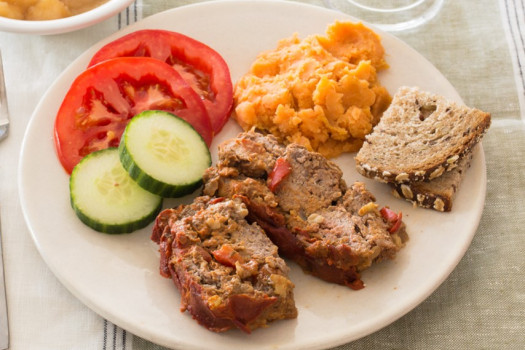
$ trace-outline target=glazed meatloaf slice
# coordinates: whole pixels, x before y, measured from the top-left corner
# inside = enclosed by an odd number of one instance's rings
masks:
[[[434,94],[412,87],[401,87],[395,95],[391,104],[364,143],[355,158],[357,169],[362,175],[382,182],[395,183],[404,183],[431,180],[440,176],[445,172],[453,169],[464,156],[470,153],[473,147],[479,142],[490,125],[491,119],[490,114],[477,109],[458,104],[439,95]]]
[[[251,131],[241,134],[238,138],[226,141],[219,148],[219,159],[217,165],[207,170],[204,177],[204,194],[210,195],[241,198],[249,209],[248,220],[259,224],[278,247],[281,254],[296,261],[304,270],[324,280],[358,289],[364,287],[359,273],[374,263],[386,258],[393,258],[408,238],[400,216],[392,212],[388,219],[380,211],[373,195],[360,183],[347,187],[339,167],[319,154],[294,144],[288,145],[268,158],[268,153],[250,152],[243,148],[253,142],[264,144],[278,144],[276,139],[270,135],[265,136]],[[265,170],[256,177],[253,170],[238,166],[240,158],[243,164],[266,164]],[[270,146],[273,151],[279,148]]]
[[[171,277],[181,294],[182,302],[181,310],[190,312],[194,319],[203,326],[215,332],[222,332],[236,327],[248,333],[257,328],[266,326],[271,321],[298,317],[293,295],[294,284],[288,278],[288,268],[284,260],[278,256],[278,249],[270,240],[256,223],[249,224],[245,218],[248,212],[244,203],[239,199],[213,198],[203,196],[198,198],[191,204],[165,210],[159,214],[153,229],[152,240],[158,243],[161,257],[160,271],[163,276]]]
[[[204,194],[209,195],[230,196],[237,194],[247,195],[250,199],[274,207],[278,206],[282,212],[297,212],[304,217],[321,208],[325,208],[331,205],[341,198],[346,190],[346,184],[342,178],[342,172],[337,165],[316,152],[310,152],[303,147],[296,144],[290,144],[284,148],[273,135],[266,135],[253,131],[242,133],[236,138],[226,141],[219,146],[219,160],[216,167],[209,168],[204,176]]]
[[[309,214],[306,219],[293,212],[287,215],[287,227],[303,249],[299,253],[295,252],[293,259],[307,271],[325,280],[333,283],[344,284],[354,289],[362,289],[364,285],[360,277],[360,272],[368,268],[374,263],[387,259],[392,259],[408,239],[403,223],[395,231],[390,229],[395,226],[383,217],[374,197],[365,187],[363,183],[355,182],[348,190],[338,203],[325,208],[321,208]],[[396,220],[402,219],[396,216]]]

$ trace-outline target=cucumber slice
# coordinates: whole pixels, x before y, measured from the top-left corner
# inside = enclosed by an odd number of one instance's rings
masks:
[[[119,159],[119,153],[117,148],[110,148],[91,153],[82,159],[75,167],[72,172],[69,183],[71,204],[75,212],[82,222],[99,232],[110,233],[128,233],[144,227],[154,220],[162,206],[162,198],[147,191],[136,184],[122,166]]]
[[[191,193],[201,185],[203,173],[211,164],[211,156],[208,148],[203,139],[191,125],[182,119],[170,113],[162,111],[145,111],[135,116],[127,125],[120,142],[119,149],[121,163],[135,181],[146,190],[164,197],[179,197]]]

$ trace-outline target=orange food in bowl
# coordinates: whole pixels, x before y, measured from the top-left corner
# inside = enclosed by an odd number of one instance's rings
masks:
[[[365,137],[379,120],[383,112],[391,102],[391,98],[387,90],[377,81],[377,71],[388,67],[384,59],[384,51],[378,35],[364,25],[347,22],[336,22],[328,27],[326,36],[311,35],[300,41],[297,35],[280,41],[276,49],[261,53],[251,67],[250,71],[237,82],[235,90],[235,118],[245,131],[254,127],[273,134],[286,143],[295,142],[329,157],[334,157],[344,152],[353,152],[360,148]]]
[[[48,20],[64,18],[85,12],[99,6],[108,1],[109,0],[4,0],[0,2],[0,16],[14,19],[27,20]]]

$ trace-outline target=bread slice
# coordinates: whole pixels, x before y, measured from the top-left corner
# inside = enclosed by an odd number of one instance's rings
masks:
[[[491,124],[490,114],[477,109],[458,104],[441,96],[420,90],[414,87],[402,87],[396,93],[390,106],[366,140],[355,158],[358,172],[365,176],[382,182],[395,183],[404,183],[431,180],[456,167],[459,160],[471,152],[472,148],[477,144]]]
[[[391,184],[393,187],[393,193],[396,197],[403,198],[411,202],[415,205],[425,208],[430,208],[439,211],[447,212],[451,211],[454,198],[464,177],[465,173],[470,166],[472,156],[471,152],[460,160],[457,167],[430,181],[421,181],[409,183],[397,184]]]

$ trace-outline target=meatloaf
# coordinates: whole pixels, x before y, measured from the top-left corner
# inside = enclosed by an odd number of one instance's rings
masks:
[[[374,197],[359,181],[348,187],[342,177],[342,172],[338,166],[321,155],[296,144],[281,146],[275,137],[261,134],[252,130],[241,134],[236,138],[227,141],[220,145],[217,165],[206,170],[203,191],[205,195],[242,199],[249,211],[247,219],[260,225],[273,242],[278,246],[280,254],[295,261],[306,271],[324,280],[358,289],[364,288],[360,272],[381,260],[394,258],[396,254],[404,245],[408,238],[401,216],[386,208],[379,209]]]
[[[192,204],[164,210],[157,218],[153,229],[152,240],[158,243],[161,257],[160,270],[162,276],[171,277],[181,294],[181,311],[187,310],[201,325],[215,332],[222,332],[236,327],[248,333],[257,328],[266,326],[268,322],[281,319],[288,319],[298,317],[293,294],[294,285],[287,276],[288,268],[284,260],[278,256],[278,249],[270,240],[256,222],[251,224],[246,221],[248,211],[241,199],[213,198],[203,196],[195,199]]]

